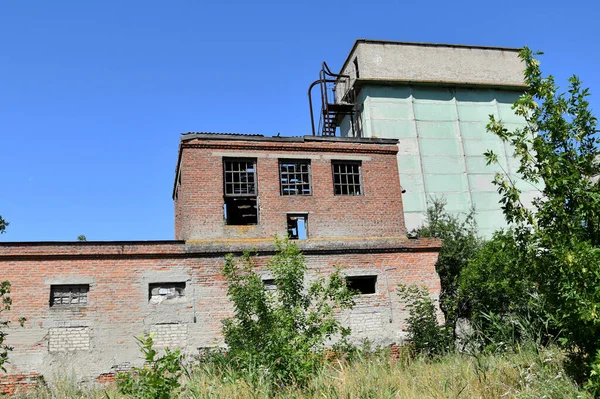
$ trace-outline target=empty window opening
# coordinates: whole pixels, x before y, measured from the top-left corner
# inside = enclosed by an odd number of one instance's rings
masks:
[[[89,285],[85,284],[79,285],[51,285],[50,302],[50,307],[77,306],[87,306],[88,300]]]
[[[287,217],[287,225],[288,235],[290,239],[297,240],[304,240],[308,238],[308,230],[307,221],[308,215],[304,214],[288,214]]]
[[[352,196],[359,195],[363,195],[361,170],[362,166],[360,161],[333,161],[332,164],[333,173],[334,195],[348,195]]]
[[[347,286],[351,290],[357,291],[361,294],[372,294],[376,293],[376,288],[377,278],[376,274],[371,276],[352,276],[346,277]]]
[[[256,159],[224,159],[224,216],[227,225],[252,225],[258,223],[257,184],[256,163]]]
[[[312,195],[311,182],[311,167],[310,160],[280,160],[279,165],[280,171],[281,195]]]
[[[227,225],[253,225],[258,223],[258,210],[256,197],[250,198],[229,198],[225,197],[225,217]]]
[[[275,291],[277,288],[277,286],[274,279],[263,279],[262,282],[263,280],[264,287],[266,291]]]
[[[149,301],[153,303],[159,303],[166,300],[172,300],[181,298],[185,297],[185,292],[186,282],[170,282],[168,283],[153,283],[149,284]]]
[[[354,66],[356,75],[357,80],[359,78],[360,78],[358,62],[358,60],[356,56],[353,61]]]

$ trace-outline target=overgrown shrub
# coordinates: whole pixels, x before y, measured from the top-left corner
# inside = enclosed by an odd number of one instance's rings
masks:
[[[228,349],[227,356],[233,366],[252,375],[263,375],[273,383],[280,384],[296,383],[302,385],[322,366],[331,338],[337,340],[334,350],[344,345],[351,330],[342,326],[334,315],[336,310],[351,308],[354,304],[353,295],[346,286],[346,280],[338,269],[327,278],[320,277],[305,287],[305,259],[297,246],[287,240],[275,240],[276,254],[266,263],[266,270],[272,274],[277,290],[266,290],[260,275],[256,271],[256,262],[252,255],[245,253],[239,260],[228,255],[223,271],[228,283],[228,295],[234,306],[234,316],[223,321],[223,333]]]
[[[470,320],[472,328],[472,333],[464,339],[464,348],[470,352],[497,353],[519,350],[521,346],[529,346],[535,348],[543,348],[558,342],[560,331],[556,331],[556,321],[546,312],[543,298],[536,294],[531,294],[529,302],[525,305],[508,313],[480,312],[474,315]]]
[[[529,274],[531,267],[529,259],[523,257],[514,236],[510,231],[495,233],[491,239],[483,243],[468,261],[466,267],[461,271],[459,282],[461,299],[465,303],[470,315],[476,317],[481,313],[489,313],[506,314],[526,307],[531,298],[530,294],[535,292],[535,286],[529,279]]]
[[[525,66],[525,82],[528,86],[524,94],[513,106],[515,113],[523,118],[524,124],[518,129],[509,129],[492,115],[487,128],[514,148],[518,165],[517,170],[498,174],[494,181],[497,186],[506,220],[514,226],[521,259],[528,258],[532,266],[527,276],[545,301],[547,311],[555,320],[563,338],[561,342],[589,364],[589,373],[595,370],[595,357],[600,347],[600,203],[600,186],[597,177],[600,166],[598,155],[600,140],[597,119],[592,113],[588,100],[590,93],[576,76],[569,79],[568,91],[562,94],[552,76],[543,76],[535,53],[526,47],[520,54]],[[531,201],[535,209],[525,206],[529,202],[522,199],[521,190],[524,186],[538,188],[539,196]],[[501,158],[491,150],[486,155],[488,163],[502,165]]]
[[[136,338],[140,346],[140,349],[144,356],[146,365],[141,368],[133,368],[129,372],[117,374],[117,386],[120,393],[141,399],[169,399],[180,386],[179,380],[183,372],[183,365],[182,367],[183,356],[179,350],[171,350],[167,348],[164,354],[160,356],[153,346],[154,344],[152,334],[142,337]]]
[[[443,244],[435,267],[441,281],[440,307],[445,316],[446,324],[454,330],[457,319],[466,313],[465,305],[459,299],[459,277],[461,272],[466,266],[470,259],[477,251],[481,242],[477,234],[477,229],[474,217],[474,210],[462,216],[449,213],[446,209],[446,198],[431,198],[427,211],[427,216],[424,224],[413,232],[420,237],[433,237],[441,239]]]
[[[437,319],[435,302],[430,296],[428,290],[423,286],[398,284],[398,294],[408,310],[410,315],[406,318],[408,338],[416,353],[429,356],[440,355],[447,353],[454,350],[454,346],[452,332],[448,326],[440,325]]]

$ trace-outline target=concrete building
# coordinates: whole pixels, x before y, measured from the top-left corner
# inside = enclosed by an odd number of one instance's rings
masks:
[[[330,134],[339,125],[340,135],[399,139],[398,164],[402,189],[406,226],[410,230],[422,224],[429,199],[433,197],[444,197],[447,201],[447,210],[456,213],[466,213],[474,206],[480,234],[487,237],[505,224],[496,188],[492,183],[496,171],[509,173],[523,192],[523,199],[529,203],[538,193],[537,189],[523,183],[516,174],[517,164],[511,147],[486,130],[490,114],[502,120],[509,130],[523,126],[524,120],[512,111],[512,104],[524,92],[523,66],[518,56],[518,49],[509,48],[362,40],[357,40],[337,76],[327,75],[335,82],[328,98],[330,102],[320,134]],[[491,149],[499,155],[501,166],[487,166],[483,153]],[[353,104],[357,110],[353,113],[343,109],[344,104]]]
[[[353,329],[353,339],[369,338],[376,344],[388,345],[402,341],[406,315],[396,293],[398,283],[414,283],[426,286],[433,297],[439,296],[440,283],[434,267],[441,244],[437,239],[407,239],[401,192],[398,178],[397,139],[321,137],[273,137],[192,133],[181,136],[173,194],[175,209],[175,241],[93,242],[30,242],[0,243],[0,277],[11,281],[13,305],[10,317],[27,317],[25,328],[11,327],[7,342],[16,348],[11,352],[7,375],[0,376],[0,390],[8,391],[40,375],[50,380],[58,376],[71,375],[87,379],[110,377],[117,370],[143,363],[134,337],[154,331],[157,347],[181,347],[186,354],[195,355],[203,348],[222,345],[221,320],[232,314],[232,306],[226,295],[227,286],[221,273],[225,254],[257,249],[259,270],[268,286],[270,277],[262,267],[274,250],[272,235],[288,235],[296,241],[305,254],[309,271],[307,281],[320,274],[330,273],[336,264],[344,267],[349,284],[359,290],[356,307],[339,315],[342,321]]]

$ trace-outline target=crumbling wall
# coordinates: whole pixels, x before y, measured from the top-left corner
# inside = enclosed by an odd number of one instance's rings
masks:
[[[202,348],[222,345],[221,321],[232,314],[232,307],[226,295],[227,285],[221,273],[226,251],[200,252],[197,247],[176,242],[157,244],[111,244],[87,243],[35,245],[0,243],[0,266],[4,279],[11,281],[13,305],[9,315],[15,319],[22,316],[28,319],[24,329],[13,325],[8,332],[7,343],[15,348],[10,357],[9,374],[38,373],[50,381],[59,373],[89,379],[134,365],[141,366],[143,362],[135,337],[154,332],[157,347],[180,347],[186,354],[197,355]],[[306,280],[332,271],[336,265],[343,266],[347,275],[378,275],[375,293],[359,296],[355,309],[339,317],[355,329],[357,340],[367,337],[375,344],[390,344],[401,340],[406,315],[396,293],[398,282],[424,284],[436,298],[439,294],[439,280],[434,268],[440,244],[438,240],[405,240],[381,246],[351,243],[338,250],[313,248],[305,252],[309,272]],[[89,286],[85,306],[50,307],[51,286],[58,284],[83,284]],[[150,288],[162,283],[174,283],[179,288],[185,282],[185,295],[152,301]],[[268,255],[261,255],[257,260],[259,269],[265,265]],[[173,292],[169,285],[164,290],[165,295]]]

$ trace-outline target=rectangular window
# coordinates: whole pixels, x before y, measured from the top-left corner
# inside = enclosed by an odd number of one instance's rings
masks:
[[[256,184],[256,160],[252,159],[226,159],[224,162],[224,188],[226,196],[240,196],[257,195]]]
[[[280,160],[279,162],[281,189],[281,195],[312,195],[311,182],[311,167],[310,160]]]
[[[361,170],[362,166],[360,161],[332,161],[334,195],[348,195],[352,196],[359,195],[363,195]]]
[[[372,294],[376,293],[376,289],[377,277],[375,274],[370,276],[350,276],[346,277],[347,286],[351,290],[358,291],[359,294]]]
[[[308,214],[287,214],[287,223],[288,237],[293,240],[304,240],[308,238],[308,231],[307,222]]]
[[[51,285],[50,296],[50,307],[83,306],[87,306],[88,300],[89,285],[85,284],[80,285]]]
[[[277,286],[274,279],[263,279],[264,289],[267,291],[275,291],[277,288]]]
[[[180,298],[185,297],[186,282],[169,282],[167,283],[153,283],[149,284],[149,298],[150,302],[157,303],[167,300],[179,299]]]
[[[224,170],[224,215],[227,225],[249,225],[258,224],[257,184],[256,159],[225,159],[223,164]]]

